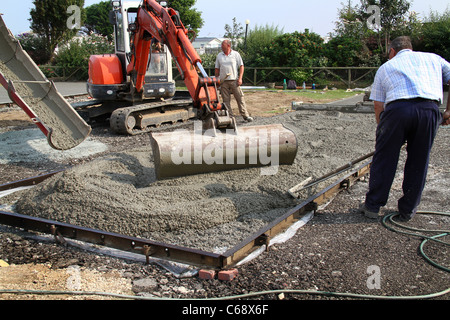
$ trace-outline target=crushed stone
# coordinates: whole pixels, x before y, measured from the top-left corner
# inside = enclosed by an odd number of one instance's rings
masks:
[[[16,131],[4,131],[0,130],[0,158],[0,164],[5,164],[19,161],[26,163],[33,163],[45,161],[62,162],[68,159],[79,159],[88,157],[95,154],[104,152],[108,150],[108,145],[89,137],[81,144],[72,149],[63,151],[53,149],[48,143],[46,138],[39,129],[33,128]]]

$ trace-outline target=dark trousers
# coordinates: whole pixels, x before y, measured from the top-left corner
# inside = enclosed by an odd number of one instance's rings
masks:
[[[432,145],[442,119],[437,103],[429,100],[419,99],[412,100],[399,100],[388,104],[381,116],[380,122],[377,128],[375,152],[370,173],[369,190],[366,196],[366,207],[373,212],[378,212],[381,207],[386,205],[393,180],[397,169],[400,151],[406,141],[407,158],[404,169],[403,190],[403,197],[398,200],[398,209],[401,216],[412,218],[417,211],[425,184]]]

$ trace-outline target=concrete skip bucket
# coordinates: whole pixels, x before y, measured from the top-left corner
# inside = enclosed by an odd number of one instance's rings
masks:
[[[20,106],[45,135],[51,147],[58,150],[67,150],[76,146],[85,140],[90,133],[91,129],[66,100],[58,92],[53,82],[49,81],[30,57],[23,49],[19,42],[9,31],[0,14],[0,83],[4,86],[13,102]]]
[[[176,177],[198,174],[257,167],[261,167],[261,175],[272,175],[277,173],[279,165],[290,165],[294,162],[297,152],[298,146],[296,137],[293,132],[280,124],[240,127],[236,130],[229,129],[225,131],[207,130],[203,132],[201,122],[197,120],[194,124],[194,132],[186,130],[178,130],[166,133],[151,133],[151,141],[157,179]]]

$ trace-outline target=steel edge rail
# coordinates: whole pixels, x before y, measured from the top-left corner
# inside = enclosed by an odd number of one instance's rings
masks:
[[[342,190],[352,187],[351,185],[369,172],[372,160],[370,160],[329,186],[309,198],[272,222],[257,231],[223,254],[217,254],[195,249],[157,242],[146,239],[133,237],[69,224],[51,220],[9,212],[0,211],[0,224],[21,228],[27,231],[33,231],[54,235],[56,242],[65,243],[64,237],[120,250],[144,255],[148,262],[150,257],[199,266],[218,269],[226,269],[232,267],[262,245],[267,245],[272,237],[282,232],[298,220],[306,213],[310,211],[316,211],[318,207],[326,202]],[[6,184],[0,186],[0,192],[23,186],[29,186],[37,184],[52,176],[66,170],[60,170],[43,175]]]

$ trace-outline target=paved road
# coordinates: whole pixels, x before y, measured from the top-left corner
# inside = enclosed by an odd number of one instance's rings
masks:
[[[86,94],[87,92],[86,86],[86,82],[56,82],[55,84],[57,88],[63,96],[77,95],[82,94]],[[11,101],[8,96],[7,92],[0,84],[0,104],[10,103]]]
[[[82,94],[87,94],[86,83],[84,82],[56,82],[55,84],[57,88],[63,96],[77,95]],[[363,92],[360,95],[330,103],[334,105],[350,105],[354,106],[357,103],[362,101],[363,97]],[[0,85],[0,104],[10,103],[11,102],[5,89]],[[448,92],[444,92],[444,102],[441,106],[441,109],[445,109],[447,103],[448,97]]]

